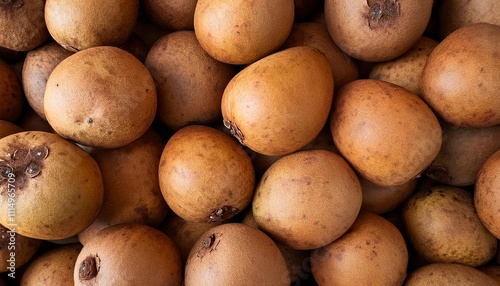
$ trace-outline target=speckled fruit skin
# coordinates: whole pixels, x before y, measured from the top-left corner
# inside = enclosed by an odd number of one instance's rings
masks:
[[[259,153],[273,156],[289,154],[300,149],[312,141],[320,132],[327,120],[333,98],[334,86],[333,77],[330,65],[324,54],[314,48],[306,46],[288,48],[270,55],[248,66],[237,74],[228,84],[223,94],[221,107],[225,126],[237,137],[242,144]]]
[[[25,236],[39,239],[54,240],[67,238],[75,235],[90,225],[97,216],[102,204],[103,194],[103,184],[100,170],[94,159],[79,147],[55,134],[39,131],[27,131],[13,134],[0,139],[0,162],[2,171],[0,177],[0,209],[7,215],[9,206],[9,199],[15,199],[15,216],[0,216],[0,224],[7,226],[14,220],[16,232]],[[9,175],[10,169],[13,175]]]
[[[408,252],[405,240],[399,230],[389,221],[378,215],[362,211],[348,232],[333,242],[321,248],[313,250],[311,256],[312,272],[319,285],[401,285],[406,277],[408,261]]]
[[[483,165],[478,175],[478,179],[475,184],[474,199],[475,208],[479,217],[488,230],[500,240],[500,211],[498,207],[500,200],[500,149],[488,157],[487,161]]]
[[[497,238],[487,230],[482,223],[474,207],[473,196],[470,192],[460,188],[449,186],[438,186],[422,190],[414,194],[406,203],[403,210],[403,220],[408,236],[408,242],[412,245],[416,252],[429,262],[459,263],[475,267],[485,264],[495,256],[497,249]]]
[[[200,125],[192,125],[179,129],[168,141],[160,158],[159,175],[160,189],[171,210],[184,219],[197,222],[222,221],[230,218],[240,212],[250,204],[253,195],[255,184],[255,173],[250,158],[241,145],[228,135],[214,128]]]
[[[336,96],[330,123],[333,139],[340,152],[353,166],[360,174],[374,183],[383,186],[390,186],[403,184],[416,177],[429,165],[439,152],[442,141],[442,131],[438,120],[432,111],[421,98],[409,91],[397,85],[378,80],[368,79],[362,79],[351,82],[342,88]]]
[[[286,286],[290,285],[290,277],[285,260],[279,249],[273,240],[263,232],[253,227],[240,223],[228,223],[213,228],[202,235],[192,248],[185,267],[185,286],[210,285],[281,285]]]
[[[259,227],[280,243],[294,249],[303,250],[309,250],[324,246],[333,241],[345,233],[355,220],[359,212],[362,201],[361,187],[358,179],[354,172],[344,159],[337,154],[326,150],[306,150],[287,155],[277,161],[267,169],[257,186],[252,204],[253,215]]]
[[[411,273],[410,273],[403,286],[429,286],[452,285],[488,286],[493,286],[498,285],[493,278],[489,277],[488,275],[477,269],[472,267],[456,263],[431,263],[418,268]]]
[[[456,30],[439,43],[430,55],[422,74],[422,94],[424,99],[441,118],[455,125],[480,128],[500,124],[500,97],[497,93],[500,89],[500,82],[497,77],[500,72],[500,64],[498,48],[500,44],[500,26],[486,23],[477,23]]]

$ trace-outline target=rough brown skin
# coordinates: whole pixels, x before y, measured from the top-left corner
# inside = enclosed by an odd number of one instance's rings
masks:
[[[411,48],[402,55],[392,60],[375,64],[368,75],[368,78],[382,80],[396,84],[403,87],[416,94],[421,96],[421,75],[427,60],[432,50],[436,47],[438,43],[436,40],[426,37],[421,37]]]
[[[422,76],[422,92],[424,100],[445,120],[455,125],[480,128],[500,124],[500,98],[497,93],[500,88],[500,81],[498,81],[498,73],[500,69],[498,46],[500,46],[500,26],[483,23],[478,23],[456,30],[445,39],[433,50],[424,68]]]
[[[28,51],[37,47],[49,38],[49,33],[46,26],[44,15],[45,0],[34,0],[30,1],[24,0],[5,0],[0,3],[0,45],[1,47],[16,51]]]
[[[57,133],[64,137],[90,147],[103,148],[115,148],[127,145],[145,133],[151,125],[155,117],[157,102],[156,88],[152,77],[148,70],[139,60],[129,53],[119,48],[108,46],[87,49],[74,54],[62,61],[53,71],[48,79],[44,97],[44,109],[47,120]]]
[[[403,218],[408,235],[408,239],[416,252],[429,262],[459,263],[475,267],[482,265],[489,261],[495,256],[497,249],[497,238],[484,226],[474,208],[473,195],[466,190],[450,186],[435,186],[427,190],[423,190],[416,193],[406,202],[403,212]]]
[[[252,204],[253,215],[260,229],[269,234],[274,240],[291,248],[301,250],[308,250],[324,246],[341,236],[351,226],[359,212],[362,201],[361,187],[357,176],[344,159],[337,154],[326,150],[306,150],[287,155],[275,162],[264,174],[257,186]]]
[[[111,149],[95,149],[90,152],[91,156],[95,159],[102,173],[105,193],[102,206],[98,216],[89,227],[78,234],[79,241],[85,245],[100,230],[109,226],[121,223],[141,223],[155,227],[159,225],[169,211],[168,207],[161,193],[158,178],[158,167],[162,151],[165,143],[154,129],[149,129],[142,137],[123,147]]]
[[[317,49],[323,53],[327,58],[331,67],[334,79],[335,87],[335,91],[337,91],[348,82],[358,79],[359,77],[358,67],[354,60],[352,59],[339,48],[331,38],[325,25],[311,22],[303,22],[299,23],[295,23],[293,26],[289,36],[280,49],[284,49],[296,46],[308,45]]]
[[[397,228],[390,222],[382,217],[368,212],[361,212],[359,216],[347,233],[328,245],[313,251],[311,255],[312,272],[319,285],[353,285],[401,285],[406,277],[408,261],[408,252],[404,238]]]
[[[415,190],[419,179],[413,179],[400,185],[390,186],[380,186],[371,182],[362,176],[358,176],[361,184],[363,196],[362,209],[375,214],[382,214],[387,213],[395,209],[404,203],[412,194]]]
[[[332,38],[341,49],[352,57],[365,61],[378,62],[394,59],[408,50],[423,34],[431,15],[433,0],[420,1],[416,0],[407,1],[387,0],[358,0],[354,1],[338,0],[326,0],[324,8],[326,24]]]
[[[170,0],[166,1],[158,0],[143,0],[141,4],[145,14],[150,20],[165,29],[171,31],[190,30],[194,30],[194,14],[197,2],[197,0]]]
[[[20,116],[24,105],[24,97],[21,84],[19,79],[12,68],[4,61],[0,59],[0,102],[2,103],[0,106],[0,120],[6,120],[11,122],[15,122]]]
[[[247,285],[250,280],[252,285],[290,285],[290,278],[284,258],[276,244],[264,233],[257,229],[241,223],[228,223],[213,228],[202,235],[193,247],[188,258],[185,269],[185,278],[184,282],[186,286],[203,285]]]
[[[249,157],[240,145],[228,135],[216,129],[207,126],[197,125],[190,125],[179,130],[170,138],[165,147],[161,156],[159,170],[159,178],[162,194],[172,211],[184,219],[199,222],[216,222],[228,219],[240,212],[250,204],[255,185],[255,173]]]
[[[478,215],[482,222],[490,232],[498,238],[500,237],[500,229],[499,225],[500,217],[500,211],[497,206],[500,201],[500,150],[499,150],[488,157],[488,158],[481,168],[475,185],[474,200],[474,204]]]
[[[0,272],[8,272],[10,271],[9,267],[11,267],[10,262],[6,261],[11,258],[11,253],[15,253],[15,268],[19,268],[26,264],[33,257],[40,247],[41,240],[31,238],[23,236],[17,233],[13,235],[12,233],[15,232],[15,227],[5,227],[2,225],[0,225]]]
[[[73,284],[73,273],[76,260],[82,248],[82,244],[76,243],[74,244],[62,245],[48,251],[35,258],[26,269],[22,276],[20,285],[24,286],[33,285],[68,285]]]
[[[58,64],[63,60],[74,53],[65,49],[56,42],[52,41],[28,52],[23,65],[22,74],[22,83],[25,96],[30,107],[41,117],[46,120],[43,106],[45,90],[48,79],[51,73]]]
[[[98,166],[94,159],[79,147],[55,134],[38,131],[27,131],[10,135],[0,139],[1,174],[0,179],[0,208],[4,213],[8,212],[10,194],[15,194],[15,212],[16,232],[22,235],[38,239],[57,240],[73,236],[89,226],[96,217],[102,204],[103,192],[103,186],[101,174]],[[0,216],[0,223],[4,225],[11,223],[12,216]]]
[[[221,119],[221,98],[227,84],[236,73],[236,67],[217,61],[204,51],[200,45],[193,31],[179,31],[170,33],[158,40],[148,53],[145,65],[151,73],[157,84],[158,102],[157,116],[161,122],[175,131],[189,124],[197,124],[210,125]]]
[[[276,0],[271,2],[263,0],[250,1],[242,0],[216,0],[198,0],[194,15],[194,30],[201,45],[211,56],[220,61],[231,64],[249,64],[277,50],[286,39],[292,27],[294,19],[294,0]]]
[[[404,286],[427,286],[450,285],[489,286],[493,286],[498,285],[493,278],[489,277],[488,275],[473,267],[455,263],[432,263],[423,266],[415,270],[409,274],[405,282]]]
[[[73,272],[74,285],[165,285],[180,286],[182,279],[182,267],[180,255],[176,245],[169,237],[157,229],[141,224],[119,224],[103,229],[94,238],[84,245],[76,260]]]
[[[403,184],[416,177],[429,165],[438,153],[442,142],[442,131],[437,118],[430,108],[418,96],[399,86],[384,81],[368,79],[352,81],[337,93],[336,100],[330,122],[333,139],[340,152],[354,167],[361,175],[376,184],[383,186],[390,186]]]
[[[45,21],[49,32],[53,39],[66,49],[74,52],[97,46],[118,46],[126,42],[132,32],[137,19],[139,6],[139,1],[122,0],[110,2],[106,2],[95,0],[83,1],[61,0],[47,0],[45,4]]]
[[[456,186],[460,187],[473,185],[476,181],[478,173],[485,162],[491,154],[500,149],[500,125],[491,126],[491,127],[478,128],[460,127],[443,122],[442,124],[443,130],[443,143],[439,153],[425,172],[428,177],[443,184]]]
[[[248,66],[236,75],[228,84],[223,94],[221,107],[224,123],[241,142],[254,151],[266,155],[276,156],[288,154],[298,150],[312,141],[321,131],[327,120],[333,97],[334,86],[331,68],[326,56],[316,49],[308,46],[301,46],[286,49],[268,56]]]

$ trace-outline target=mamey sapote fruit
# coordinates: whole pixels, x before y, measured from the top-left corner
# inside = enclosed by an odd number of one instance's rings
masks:
[[[157,41],[149,51],[145,64],[157,84],[158,103],[157,114],[158,119],[169,128],[176,130],[189,124],[195,124],[210,125],[221,119],[221,100],[225,87],[236,73],[234,66],[217,61],[204,51],[200,45],[193,31],[179,31],[170,33]]]
[[[491,233],[500,239],[500,211],[497,206],[500,201],[500,149],[491,155],[490,155],[479,171],[478,178],[475,185],[474,198],[474,204],[478,215],[482,222]]]
[[[121,0],[109,2],[105,2],[96,0],[76,1],[70,0],[47,0],[45,4],[45,19],[48,30],[53,39],[66,49],[74,52],[82,50],[87,48],[99,46],[118,46],[124,43],[128,39],[132,32],[138,16],[139,4],[139,0]]]
[[[167,235],[152,227],[140,224],[117,224],[101,230],[98,234],[83,247],[76,260],[73,276],[75,285],[164,285],[180,286],[182,281],[182,266],[178,249],[174,242]]]
[[[45,120],[45,116],[43,104],[46,85],[50,75],[56,66],[64,59],[73,54],[73,53],[60,46],[57,42],[51,41],[35,49],[28,52],[24,61],[22,72],[22,82],[24,93],[29,104],[36,113]]]
[[[270,55],[248,66],[237,74],[227,85],[222,98],[222,112],[224,123],[241,143],[259,153],[272,156],[289,154],[300,149],[312,141],[321,131],[327,120],[333,97],[334,82],[330,65],[324,54],[314,48],[307,46],[299,46],[286,49]]]
[[[211,127],[199,125],[189,125],[175,132],[168,141],[161,156],[159,170],[159,179],[161,192],[171,210],[184,219],[191,221],[206,222],[227,220],[240,212],[250,204],[255,186],[255,173],[250,158],[238,142],[223,132]]]
[[[49,240],[63,239],[75,235],[90,225],[97,216],[101,206],[103,197],[103,185],[101,173],[97,164],[93,158],[79,147],[55,134],[39,131],[26,131],[13,134],[0,139],[0,195],[0,208],[2,212],[9,215],[0,216],[0,221],[2,225],[16,224],[16,232],[22,235],[34,238]]]
[[[378,62],[390,60],[399,56],[408,50],[423,34],[431,16],[433,0],[412,0],[403,2],[395,0],[325,0],[324,12],[326,24],[332,38],[341,49],[349,55],[360,60],[372,62]]]
[[[201,45],[211,56],[220,61],[231,64],[249,64],[277,50],[286,39],[292,27],[294,19],[294,0],[275,0],[271,2],[264,0],[249,1],[243,0],[197,0],[194,16],[194,30]]]
[[[376,184],[383,186],[399,185],[405,183],[419,175],[429,165],[439,152],[442,140],[442,131],[438,120],[432,111],[421,98],[406,89],[394,84],[379,80],[361,79],[348,84],[338,92],[330,121],[331,130],[334,142],[340,152],[354,167],[361,175]]]
[[[427,286],[450,285],[484,286],[491,286],[498,285],[493,278],[490,277],[485,273],[473,267],[457,263],[431,263],[418,268],[409,274],[403,286]]]
[[[28,286],[31,285],[73,285],[73,274],[76,260],[82,248],[82,245],[78,243],[58,246],[43,253],[32,261],[30,263],[23,274],[20,285]]]
[[[15,122],[20,116],[23,108],[24,102],[24,96],[22,92],[22,86],[20,80],[15,73],[11,66],[10,66],[4,61],[0,59],[0,120],[6,120],[11,122]]]
[[[272,239],[263,232],[253,227],[240,223],[228,223],[213,228],[203,234],[193,247],[188,258],[185,269],[185,278],[184,282],[186,286],[197,285],[285,285],[290,285],[290,278],[284,258],[280,251]]]
[[[421,190],[414,194],[406,203],[403,210],[403,218],[409,241],[417,253],[429,262],[459,263],[475,267],[485,264],[493,258],[497,251],[497,239],[482,223],[474,207],[473,196],[470,192],[457,187],[447,186],[434,186],[427,190]]]
[[[278,242],[294,249],[307,250],[325,246],[345,233],[355,220],[361,207],[362,199],[361,187],[357,176],[345,160],[337,154],[326,150],[306,150],[284,156],[269,167],[262,177],[256,189],[252,205],[253,215],[258,226]]]
[[[157,98],[156,89],[153,78],[147,69],[139,60],[129,53],[119,48],[108,46],[101,46],[87,49],[72,55],[61,62],[50,74],[46,87],[44,98],[44,109],[47,120],[57,133],[66,138],[87,146],[101,148],[117,148],[128,144],[137,139],[146,132],[154,120],[157,106]]]
[[[18,269],[27,263],[39,249],[41,244],[41,240],[27,237],[16,233],[15,225],[7,226],[0,225],[0,272],[5,272],[14,273],[12,278],[16,278],[16,270]]]
[[[312,272],[319,285],[401,285],[406,277],[408,261],[408,252],[404,238],[398,229],[389,221],[378,215],[362,211],[354,223],[346,233],[338,239],[323,247],[314,250],[311,255]]]
[[[141,2],[142,8],[147,18],[167,30],[173,31],[186,30],[194,30],[194,14],[197,2],[197,0],[169,0],[165,1],[161,0],[143,0]]]
[[[104,188],[104,200],[99,214],[89,227],[78,234],[80,242],[85,245],[99,230],[112,225],[122,223],[141,223],[155,227],[159,225],[168,213],[168,207],[161,193],[158,178],[158,170],[160,158],[164,145],[163,141],[154,129],[149,129],[144,135],[126,146],[112,149],[94,149],[90,151],[91,156],[95,159],[102,173]]]
[[[498,46],[500,46],[500,26],[486,23],[477,23],[456,30],[439,43],[431,53],[422,73],[422,94],[424,99],[441,118],[455,125],[481,128],[500,124],[500,98],[498,94],[500,83],[498,76],[500,69],[500,61],[498,57]]]
[[[28,51],[37,47],[49,38],[49,33],[46,26],[44,15],[45,0],[33,0],[29,1],[21,0],[5,0],[0,2],[0,47],[15,51]]]

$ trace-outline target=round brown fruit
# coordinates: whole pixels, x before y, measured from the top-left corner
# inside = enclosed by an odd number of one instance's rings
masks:
[[[497,238],[490,233],[482,223],[474,207],[473,196],[470,192],[460,188],[449,186],[435,186],[427,190],[423,190],[416,193],[406,202],[403,212],[403,219],[408,235],[408,239],[415,251],[427,261],[434,262],[459,263],[475,267],[485,264],[495,256],[497,249]]]
[[[231,64],[249,64],[275,51],[283,44],[290,32],[294,19],[294,0],[276,0],[272,1],[262,0],[251,1],[241,0],[198,0],[194,15],[194,30],[201,45],[211,56],[220,61]]]
[[[490,277],[485,273],[475,268],[461,264],[455,263],[432,263],[423,266],[411,272],[405,281],[405,286],[414,286],[453,285],[476,286],[493,286],[498,285],[493,278]]]
[[[15,273],[17,269],[23,266],[29,262],[39,249],[41,244],[41,240],[31,238],[17,234],[15,225],[9,225],[8,223],[7,227],[0,225],[0,272],[4,272]]]
[[[169,0],[165,1],[161,0],[143,0],[141,3],[145,15],[153,22],[165,29],[171,31],[190,30],[194,30],[194,14],[197,2],[197,0]]]
[[[97,164],[93,158],[79,147],[55,134],[39,131],[26,131],[13,134],[0,139],[0,205],[1,212],[9,215],[0,216],[0,221],[2,225],[16,224],[16,232],[24,236],[40,239],[53,240],[68,238],[78,233],[90,225],[97,216],[101,206],[103,197],[103,185],[101,173]],[[15,206],[14,211],[11,204]]]
[[[326,150],[306,150],[287,155],[277,161],[267,169],[257,186],[252,204],[253,215],[259,227],[279,243],[298,250],[307,250],[325,246],[345,233],[355,220],[361,207],[362,199],[361,186],[355,173],[344,159],[337,154]]]
[[[221,100],[225,87],[236,73],[235,67],[215,60],[202,49],[193,31],[179,31],[170,33],[159,39],[149,51],[145,64],[157,84],[158,101],[157,116],[162,123],[173,130],[177,130],[190,124],[198,124],[207,125],[212,124],[221,119]]]
[[[97,163],[102,173],[104,188],[104,200],[99,214],[89,227],[78,234],[78,238],[82,244],[86,244],[99,230],[109,226],[121,223],[141,223],[155,227],[159,225],[168,213],[168,207],[161,193],[158,178],[158,168],[161,155],[164,145],[163,141],[154,129],[150,129],[140,138],[125,146],[112,149],[93,149],[90,153]]]
[[[213,228],[203,234],[193,247],[188,258],[185,269],[185,286],[200,285],[251,285],[290,285],[290,278],[284,258],[279,249],[271,238],[261,231],[253,227],[239,223],[228,223]]]
[[[20,285],[24,286],[33,285],[73,285],[73,274],[76,260],[82,248],[82,244],[76,244],[62,245],[43,253],[32,261],[28,266],[22,276]]]
[[[139,4],[139,0],[124,0],[110,1],[88,0],[84,1],[62,0],[47,0],[45,4],[45,21],[49,32],[53,39],[66,49],[75,52],[92,47],[101,46],[118,46],[124,43],[128,39],[132,32],[138,16]]]
[[[431,16],[433,0],[414,0],[408,1],[386,0],[326,0],[324,8],[326,24],[332,38],[341,49],[349,55],[357,59],[372,62],[379,62],[393,59],[401,55],[413,46],[423,34]]]
[[[240,142],[254,151],[266,155],[285,155],[298,150],[312,141],[321,131],[327,120],[333,97],[334,86],[332,73],[330,65],[324,54],[314,48],[307,46],[289,48],[270,55],[248,66],[240,72],[230,81],[225,90],[222,99],[222,113],[225,125],[237,137]]]
[[[14,122],[20,117],[23,108],[24,102],[24,97],[21,84],[19,79],[12,68],[4,61],[0,58],[0,120],[4,120]],[[0,7],[2,5],[0,2]]]
[[[500,149],[490,155],[479,171],[478,178],[475,185],[474,198],[474,204],[478,215],[482,222],[489,231],[499,239],[500,239],[500,210],[498,206],[500,202]]]
[[[232,217],[240,212],[250,204],[255,186],[255,174],[250,158],[240,145],[228,135],[212,127],[197,125],[192,125],[179,129],[168,141],[161,156],[159,170],[159,181],[162,194],[172,211],[186,220],[200,222],[223,221]]]
[[[500,98],[498,94],[500,87],[498,76],[500,69],[500,63],[498,49],[500,45],[500,26],[486,23],[479,23],[460,28],[452,33],[437,45],[431,54],[424,68],[422,75],[422,94],[424,99],[436,113],[445,120],[457,126],[480,127],[486,127],[500,124]]]
[[[119,224],[103,229],[83,247],[77,258],[73,274],[74,285],[149,285],[180,286],[182,281],[182,266],[179,251],[173,240],[160,231],[152,227],[140,224]]]
[[[421,98],[406,89],[394,84],[378,80],[368,79],[362,79],[351,82],[342,88],[337,95],[330,124],[334,142],[340,152],[354,167],[360,174],[372,182],[381,186],[391,186],[403,184],[416,177],[429,165],[439,152],[442,140],[442,131],[438,120],[432,111]]]
[[[406,276],[408,261],[408,252],[404,238],[398,229],[389,221],[378,215],[362,211],[350,229],[340,238],[321,248],[313,250],[311,257],[312,272],[319,285],[402,285]]]
[[[47,120],[57,133],[66,138],[87,146],[99,148],[115,148],[127,145],[145,133],[151,125],[155,117],[157,102],[156,88],[153,78],[147,69],[139,60],[129,53],[119,48],[108,46],[101,46],[87,49],[69,56],[58,65],[49,76],[44,97],[44,109]]]

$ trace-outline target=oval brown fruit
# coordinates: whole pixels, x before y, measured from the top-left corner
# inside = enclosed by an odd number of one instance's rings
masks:
[[[400,86],[379,80],[364,79],[351,82],[338,92],[330,122],[333,139],[340,152],[354,167],[361,175],[376,184],[383,186],[399,185],[405,183],[419,175],[429,165],[439,152],[442,140],[442,132],[438,120],[432,111],[421,98]]]
[[[482,222],[491,233],[500,239],[500,210],[498,206],[500,202],[500,149],[491,155],[490,155],[479,171],[478,178],[475,185],[474,198],[474,202],[477,213]]]
[[[225,125],[237,137],[240,142],[256,152],[266,155],[285,155],[298,150],[312,141],[320,132],[326,123],[333,98],[334,87],[332,71],[329,63],[326,57],[316,49],[307,46],[289,48],[272,54],[248,66],[240,72],[230,81],[225,90],[222,99],[222,113]]]
[[[433,286],[452,285],[475,286],[493,286],[498,285],[495,280],[476,268],[456,263],[431,263],[418,268],[410,273],[403,286]]]

